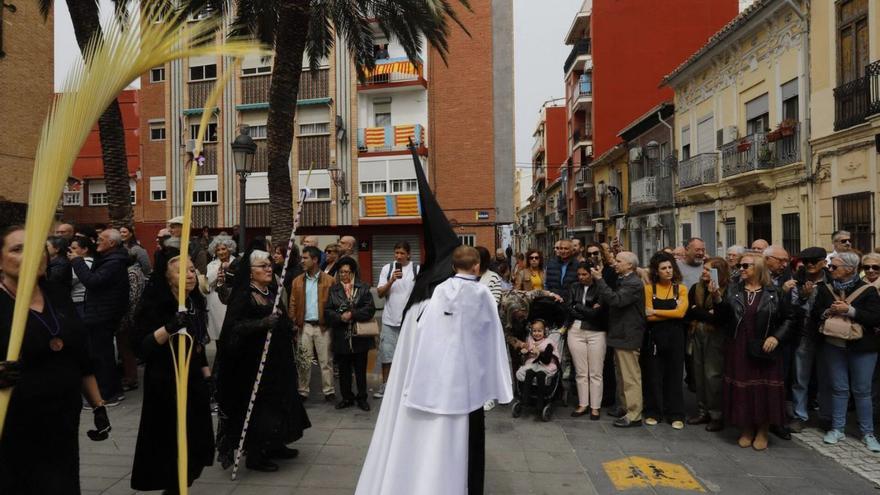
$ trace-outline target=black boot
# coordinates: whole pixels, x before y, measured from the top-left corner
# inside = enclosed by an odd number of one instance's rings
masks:
[[[299,453],[297,449],[293,449],[283,446],[278,448],[270,450],[266,452],[266,457],[272,459],[293,459],[297,457]]]
[[[274,472],[278,471],[279,467],[278,465],[270,461],[263,452],[258,451],[248,455],[246,461],[246,467],[252,470],[264,472]]]

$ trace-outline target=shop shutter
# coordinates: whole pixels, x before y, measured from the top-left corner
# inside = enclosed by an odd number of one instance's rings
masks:
[[[394,261],[394,247],[397,242],[406,241],[410,244],[411,252],[411,260],[416,263],[421,263],[421,254],[419,236],[410,234],[402,234],[398,235],[372,235],[372,287],[384,282],[378,279],[383,266]]]

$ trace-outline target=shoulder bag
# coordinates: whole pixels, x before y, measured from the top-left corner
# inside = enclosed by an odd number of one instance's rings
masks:
[[[378,320],[375,318],[370,318],[372,319],[362,322],[355,321],[352,326],[352,336],[357,337],[374,337],[378,336],[380,332],[380,328]],[[352,298],[352,307],[357,299],[357,290],[355,289]]]
[[[843,315],[833,315],[826,318],[820,327],[820,332],[826,336],[850,341],[861,339],[864,334],[864,330],[861,324],[857,323],[847,316]],[[844,301],[850,305],[854,300],[866,290],[874,287],[870,284],[865,284],[850,295],[844,299],[832,291],[832,294],[837,301]]]

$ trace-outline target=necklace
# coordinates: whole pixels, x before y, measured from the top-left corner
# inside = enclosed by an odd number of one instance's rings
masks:
[[[751,306],[754,302],[757,296],[757,294],[761,292],[762,290],[763,289],[759,288],[755,290],[753,290],[745,289],[746,293],[747,304]]]
[[[59,336],[61,332],[61,326],[57,315],[51,303],[48,299],[44,298],[44,305],[51,317],[54,325],[50,325],[48,321],[42,317],[40,313],[33,309],[29,309],[29,314],[35,317],[48,332],[50,336],[49,345],[50,349],[55,352],[59,352],[63,349],[64,345],[63,339]],[[16,294],[4,283],[0,281],[0,286],[15,300]]]
[[[265,291],[260,289],[260,288],[253,284],[251,284],[251,287],[264,296],[268,296],[269,294],[269,289],[267,288],[266,287]]]

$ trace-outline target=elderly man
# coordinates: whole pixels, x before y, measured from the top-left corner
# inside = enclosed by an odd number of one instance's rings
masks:
[[[625,411],[618,410],[614,416],[620,416],[613,424],[617,427],[641,426],[643,401],[639,355],[646,327],[644,284],[635,271],[638,266],[638,258],[633,252],[622,251],[616,255],[614,268],[618,275],[617,288],[613,289],[602,279],[602,271],[594,267],[591,272],[603,305],[609,307],[607,345],[614,348],[619,407],[623,407]]]
[[[63,238],[69,242],[73,239],[75,233],[75,229],[73,225],[68,223],[61,223],[55,228],[54,235],[58,236]]]
[[[738,265],[746,250],[743,246],[737,245],[732,245],[727,249],[725,258],[727,262],[730,272],[730,276],[732,280],[739,280],[739,270]]]
[[[772,283],[778,288],[783,289],[785,293],[789,293],[794,286],[794,282],[790,266],[790,258],[788,253],[782,246],[776,245],[771,245],[765,249],[762,253],[765,259],[765,263],[770,275]]]
[[[852,243],[852,237],[850,231],[839,230],[832,233],[832,240],[833,250],[826,258],[826,263],[830,265],[830,260],[839,253],[849,252],[853,250]]]
[[[673,249],[671,255],[672,253],[675,258],[675,259],[680,261],[684,260],[687,254],[687,249],[683,246],[678,246]]]
[[[700,238],[694,237],[688,240],[686,246],[686,252],[683,260],[677,260],[677,264],[682,276],[682,282],[688,290],[699,281],[703,271],[703,263],[706,256],[706,249],[704,241]]]
[[[68,254],[75,274],[86,290],[83,320],[88,332],[87,340],[90,356],[95,364],[95,373],[101,394],[106,400],[105,406],[115,406],[123,399],[121,379],[117,370],[114,345],[114,336],[128,308],[129,283],[127,271],[129,255],[123,244],[120,232],[115,229],[105,229],[98,236],[97,255],[90,269],[82,257],[72,252]]]
[[[550,258],[547,263],[544,288],[563,297],[567,296],[569,287],[577,280],[577,261],[572,255],[572,245],[570,240],[566,239],[557,240],[554,247],[555,255]]]
[[[761,239],[757,239],[752,242],[751,246],[751,250],[756,253],[761,253],[770,246],[767,240]]]

